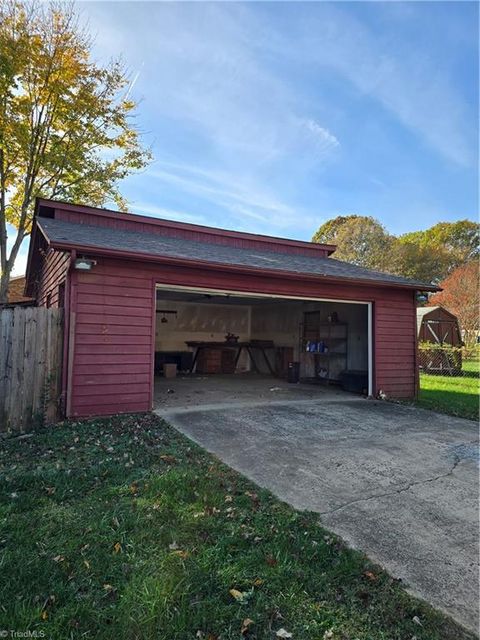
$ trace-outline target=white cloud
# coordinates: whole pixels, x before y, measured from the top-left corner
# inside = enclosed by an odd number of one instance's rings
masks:
[[[335,148],[340,146],[338,139],[328,130],[320,125],[320,124],[313,119],[301,119],[299,122],[300,126],[304,128],[312,139],[317,151],[318,155],[325,155]]]
[[[277,55],[294,60],[298,64],[317,65],[318,74],[327,69],[344,78],[360,92],[370,96],[397,118],[403,125],[420,136],[434,149],[457,164],[470,165],[476,161],[475,143],[470,129],[473,113],[458,92],[448,71],[440,65],[428,47],[424,49],[415,41],[392,37],[391,32],[385,34],[380,30],[372,31],[351,12],[328,3],[316,4],[316,11],[299,12],[298,19],[291,21],[288,38],[272,40],[271,46]],[[296,47],[287,47],[292,38],[296,42]]]
[[[436,52],[417,37],[424,29],[416,6],[384,3],[361,11],[345,3],[147,3],[82,5],[98,37],[97,56],[103,60],[122,52],[136,76],[132,95],[143,98],[139,111],[141,128],[157,137],[153,150],[157,158],[182,158],[182,163],[159,161],[146,173],[146,189],[138,191],[154,215],[166,215],[150,202],[168,203],[176,219],[200,218],[226,226],[307,236],[322,222],[327,210],[360,208],[371,173],[380,181],[384,178],[383,167],[369,166],[388,156],[399,167],[395,177],[386,179],[385,198],[379,216],[393,216],[412,192],[419,193],[422,207],[431,200],[440,209],[442,196],[428,180],[431,149],[441,158],[463,165],[474,164],[476,143],[471,111],[450,70],[438,66]],[[411,158],[407,154],[418,141],[418,154]],[[446,164],[445,172],[458,172],[458,167]],[[356,160],[365,155],[365,166]],[[224,222],[217,212],[224,208]],[[332,171],[336,162],[342,170]],[[417,162],[418,173],[411,167]]]
[[[99,22],[98,50],[106,57],[123,48],[135,69],[142,67],[141,77],[135,76],[137,90],[148,91],[147,99],[142,102],[142,108],[154,109],[157,117],[166,116],[189,127],[198,135],[203,136],[205,146],[211,148],[230,162],[233,157],[258,164],[273,162],[294,152],[299,161],[318,162],[325,159],[327,148],[323,149],[322,158],[318,154],[318,138],[304,136],[302,148],[298,143],[300,122],[306,118],[303,100],[277,63],[263,56],[273,35],[268,24],[257,18],[248,5],[212,3],[140,3],[125,32],[125,24],[115,22],[110,5],[94,5],[91,9],[97,26]],[[131,37],[132,32],[141,33],[141,44]],[[318,128],[327,130],[326,123],[318,122]]]
[[[206,201],[232,214],[238,219],[250,218],[265,225],[285,229],[294,225],[310,225],[312,221],[309,216],[303,215],[301,223],[299,218],[302,211],[283,202],[253,181],[248,182],[237,176],[224,171],[211,169],[207,170],[183,163],[165,162],[159,161],[156,166],[146,173],[153,183],[157,181],[169,184],[181,193],[187,193],[201,200]]]

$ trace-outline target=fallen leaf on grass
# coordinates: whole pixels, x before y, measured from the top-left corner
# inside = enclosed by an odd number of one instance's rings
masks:
[[[253,588],[246,592],[242,592],[236,589],[230,589],[229,593],[235,600],[241,604],[245,604],[250,598],[253,594]]]
[[[246,491],[245,494],[246,496],[250,497],[256,508],[260,502],[258,494],[254,492]]]
[[[49,615],[47,609],[47,608],[51,606],[55,603],[56,597],[55,599],[55,595],[49,595],[44,602],[43,605],[40,615],[41,619],[43,620],[47,620]]]
[[[270,555],[266,557],[266,563],[270,566],[276,566],[278,563],[277,559],[274,557]]]
[[[254,580],[253,585],[255,586],[259,586],[263,584],[264,582],[264,580],[260,578],[258,578]]]
[[[187,558],[189,556],[189,552],[188,551],[180,550],[176,550],[172,551],[172,554],[177,556],[183,559]]]
[[[276,637],[286,639],[294,637],[292,636],[294,635],[283,628],[280,628],[276,633]]]
[[[138,484],[134,482],[129,487],[131,493],[134,494],[136,494],[138,491]]]
[[[376,581],[378,578],[375,574],[370,571],[365,571],[364,574],[365,577],[372,581]]]
[[[242,623],[241,632],[242,635],[246,635],[248,632],[249,628],[254,622],[253,620],[249,618],[245,618]]]
[[[113,548],[115,553],[119,553],[120,552],[122,548],[120,543],[118,542],[116,542]]]

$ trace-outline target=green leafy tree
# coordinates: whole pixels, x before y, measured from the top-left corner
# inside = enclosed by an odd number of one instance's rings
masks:
[[[443,279],[448,270],[450,259],[448,252],[442,246],[425,246],[409,242],[403,242],[396,238],[392,244],[389,259],[388,270],[392,273],[416,280],[418,282],[428,283],[437,282]]]
[[[455,268],[472,260],[477,259],[480,255],[480,224],[466,219],[455,222],[440,222],[426,230],[408,233],[399,237],[399,241],[403,244],[412,244],[424,250],[430,250],[434,252],[442,252],[447,258],[444,265],[445,269],[441,275],[444,277]]]
[[[313,242],[337,244],[337,249],[333,257],[366,267],[410,278],[424,283],[439,282],[460,265],[478,258],[480,254],[479,245],[480,225],[468,219],[452,223],[439,223],[427,230],[408,233],[398,237],[390,235],[380,223],[372,217],[350,215],[339,216],[324,223],[312,237]]]
[[[337,248],[334,257],[363,267],[384,271],[388,270],[389,260],[389,255],[394,239],[377,220],[371,217],[351,215],[349,216],[340,216],[327,222],[319,228],[312,238],[313,242],[331,243],[336,244]]]
[[[319,227],[319,228],[312,237],[312,242],[323,244],[335,243],[338,232],[343,225],[363,217],[352,214],[347,216],[338,216],[329,220]]]
[[[92,41],[79,26],[73,7],[65,4],[24,3],[17,0],[0,0],[0,303],[6,301],[11,272],[21,244],[30,231],[34,201],[37,196],[73,201],[98,206],[112,200],[122,211],[127,206],[118,189],[118,182],[133,171],[142,169],[150,159],[150,152],[142,147],[138,132],[132,121],[137,104],[129,98],[129,80],[121,61],[114,61],[103,67],[91,60]],[[17,229],[9,254],[7,253],[7,222]]]

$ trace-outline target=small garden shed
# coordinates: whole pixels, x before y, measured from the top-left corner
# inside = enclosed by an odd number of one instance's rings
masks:
[[[462,345],[462,341],[459,323],[457,317],[446,309],[440,306],[434,306],[430,307],[422,307],[417,309],[417,318],[418,342],[429,342],[441,345],[449,345],[454,347],[458,347]]]
[[[452,375],[458,374],[461,370],[462,364],[462,356],[460,348],[463,344],[458,320],[456,316],[441,306],[417,308],[417,326],[419,349],[419,366],[421,370],[430,373],[446,373]]]

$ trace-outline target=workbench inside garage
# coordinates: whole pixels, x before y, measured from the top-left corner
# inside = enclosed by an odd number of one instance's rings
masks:
[[[190,372],[196,371],[196,373],[204,374],[227,373],[235,373],[243,349],[248,353],[252,367],[255,372],[260,372],[257,359],[262,358],[271,374],[275,377],[276,373],[267,353],[267,349],[272,351],[275,347],[273,341],[266,341],[254,340],[241,342],[227,341],[220,342],[210,341],[187,341],[186,345],[194,350],[194,354]]]

